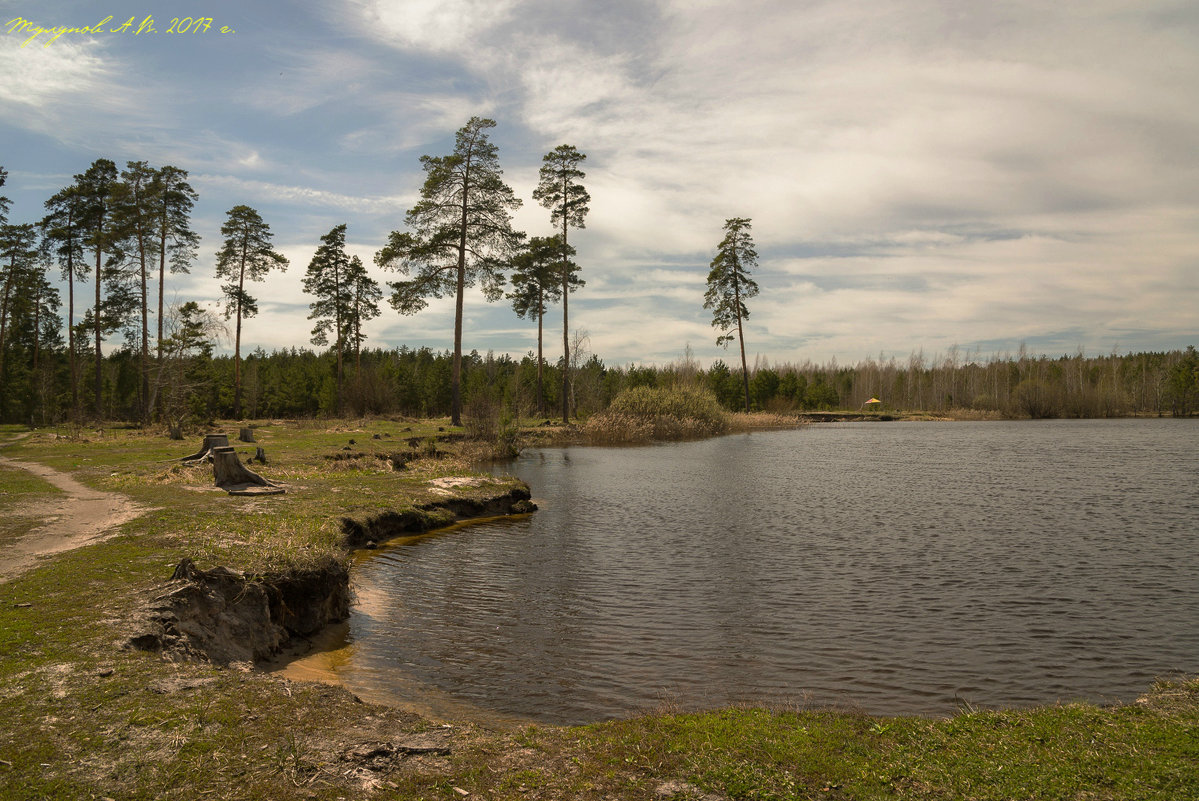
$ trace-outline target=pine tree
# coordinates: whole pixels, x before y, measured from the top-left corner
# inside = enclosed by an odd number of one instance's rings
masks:
[[[42,219],[42,225],[52,256],[58,261],[62,276],[68,283],[68,341],[70,382],[73,418],[78,421],[81,414],[79,392],[79,373],[76,355],[75,327],[75,280],[85,280],[90,270],[83,253],[83,239],[84,197],[77,183],[61,190],[44,203],[49,213]]]
[[[187,182],[188,172],[168,164],[156,171],[155,180],[158,204],[155,214],[154,226],[158,239],[158,297],[156,351],[156,361],[161,374],[163,356],[165,276],[168,262],[171,274],[189,273],[189,264],[195,259],[200,238],[190,229],[190,214],[198,195]]]
[[[426,176],[419,202],[406,214],[405,223],[411,232],[391,232],[387,245],[375,255],[376,265],[415,276],[410,280],[388,283],[392,290],[390,304],[402,314],[414,314],[427,306],[427,297],[439,298],[452,294],[456,297],[454,351],[451,375],[451,424],[461,425],[462,332],[465,288],[479,282],[489,302],[502,298],[503,268],[518,247],[520,237],[511,229],[511,215],[522,203],[503,181],[496,146],[489,141],[488,130],[497,124],[492,120],[475,117],[457,132],[454,153],[444,157],[420,157]]]
[[[545,405],[543,375],[543,320],[547,304],[562,299],[561,268],[563,249],[560,237],[556,235],[548,238],[534,237],[530,239],[527,246],[512,261],[513,272],[511,279],[514,290],[508,296],[518,317],[538,321],[537,347],[537,399],[539,415],[545,415]],[[577,276],[578,267],[573,261],[569,261],[569,281],[572,288],[581,286],[585,283]],[[574,248],[567,246],[565,253],[568,258],[574,255]]]
[[[226,300],[225,317],[235,316],[234,393],[234,417],[241,418],[241,362],[240,351],[242,319],[257,314],[257,301],[245,289],[245,281],[262,281],[273,267],[285,271],[289,261],[271,248],[272,233],[256,210],[245,205],[237,205],[229,211],[221,232],[225,239],[222,248],[217,252],[216,276],[230,281],[221,287]]]
[[[312,331],[311,342],[317,345],[328,345],[331,333],[336,356],[337,413],[342,413],[343,360],[344,345],[350,325],[354,303],[353,283],[350,279],[351,261],[345,250],[345,233],[348,226],[344,223],[334,227],[328,234],[321,237],[321,243],[309,265],[303,283],[304,291],[318,298],[310,304],[311,313],[307,319],[318,320]]]
[[[21,301],[27,301],[35,278],[38,253],[38,238],[36,226],[29,224],[11,225],[6,223],[0,226],[0,385],[7,385],[5,378],[6,357],[9,332],[14,315],[13,310]]]
[[[568,227],[584,228],[590,195],[579,182],[586,174],[578,167],[586,157],[573,146],[563,144],[544,156],[539,175],[539,184],[532,195],[540,204],[551,211],[551,224],[561,225],[561,254],[559,262],[563,317],[563,363],[562,406],[563,422],[569,424],[570,349],[569,344],[569,294],[571,286],[571,266],[568,233]]]
[[[725,346],[735,338],[740,342],[745,409],[749,412],[749,383],[743,332],[743,320],[750,315],[743,300],[757,296],[759,288],[749,275],[749,270],[757,265],[757,256],[750,233],[751,221],[747,218],[733,218],[726,220],[724,227],[726,234],[720,243],[707,280],[704,308],[713,310],[712,325],[722,331],[716,344]],[[735,325],[736,335],[731,330]]]
[[[355,358],[355,371],[361,371],[361,344],[366,339],[361,330],[362,323],[378,317],[380,313],[378,302],[382,299],[382,292],[377,282],[369,276],[359,256],[353,256],[350,261],[347,280],[350,287],[351,304],[348,309],[347,331],[346,338],[353,343]]]
[[[92,327],[94,334],[94,414],[97,420],[102,418],[103,357],[102,348],[105,315],[103,291],[104,257],[108,253],[111,262],[119,259],[118,238],[113,219],[115,208],[118,172],[114,163],[107,159],[97,159],[84,174],[74,176],[82,201],[82,227],[86,233],[82,244],[94,252],[95,303],[91,317]]]
[[[122,237],[128,241],[127,249],[133,261],[130,266],[136,278],[140,329],[138,333],[139,353],[139,409],[142,421],[148,421],[150,414],[150,384],[148,274],[159,244],[154,232],[155,212],[159,204],[156,196],[160,191],[156,172],[145,161],[127,162],[127,167],[121,174],[120,190],[118,194],[116,223]]]

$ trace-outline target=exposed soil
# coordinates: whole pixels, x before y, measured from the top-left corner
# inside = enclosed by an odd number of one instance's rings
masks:
[[[0,456],[0,464],[28,471],[58,488],[64,494],[21,508],[22,515],[40,517],[43,522],[17,541],[0,548],[0,584],[33,568],[41,558],[95,543],[115,534],[119,526],[139,516],[146,511],[125,496],[89,488],[68,475],[41,464],[21,461]]]

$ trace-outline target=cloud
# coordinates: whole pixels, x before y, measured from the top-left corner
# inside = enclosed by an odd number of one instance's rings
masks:
[[[7,122],[22,129],[66,143],[81,144],[88,142],[98,128],[115,129],[136,120],[145,120],[144,108],[145,90],[123,86],[121,77],[126,65],[107,51],[103,43],[95,39],[61,38],[44,47],[35,43],[23,48],[15,36],[0,36],[0,110]],[[85,131],[75,124],[81,115],[89,116],[89,127]]]
[[[513,0],[406,0],[402,4],[382,0],[353,0],[348,4],[360,17],[362,26],[369,35],[375,38],[409,47],[436,52],[459,53],[473,49],[480,34],[509,19],[517,2]]]
[[[416,156],[448,153],[454,132],[474,113],[493,117],[506,180],[525,201],[515,223],[532,235],[549,234],[549,212],[530,200],[542,154],[564,141],[583,150],[592,210],[585,229],[570,232],[588,286],[571,299],[572,322],[590,332],[594,350],[610,362],[675,359],[689,340],[701,359],[724,357],[702,305],[703,280],[726,217],[750,216],[761,259],[747,345],[772,359],[843,358],[1024,340],[1067,351],[1153,341],[1145,332],[1159,327],[1164,348],[1198,336],[1192,312],[1199,300],[1199,110],[1199,9],[1169,0],[1074,3],[834,0],[613,0],[600,6],[587,0],[344,0],[286,20],[287,45],[269,45],[259,57],[236,41],[237,68],[181,94],[173,77],[116,90],[131,75],[150,75],[142,46],[113,53],[104,43],[62,39],[32,61],[0,40],[0,69],[17,77],[0,87],[5,123],[88,150],[116,145],[131,156],[189,168],[200,194],[209,254],[217,205],[250,202],[308,259],[320,233],[345,220],[369,256],[415,201],[423,178]],[[452,309],[442,300],[414,319],[386,312],[376,324],[383,344],[451,343]],[[529,341],[504,305],[487,306],[473,291],[468,298],[474,340],[522,354]],[[306,341],[309,323],[283,303],[268,335]],[[296,303],[294,287],[270,294]]]
[[[378,197],[367,197],[314,189],[308,186],[280,184],[266,181],[238,178],[230,175],[208,174],[191,175],[191,182],[196,189],[204,188],[219,189],[226,192],[233,191],[246,198],[246,202],[260,202],[268,200],[272,202],[350,212],[376,214],[401,212],[416,200],[415,193],[407,195]]]

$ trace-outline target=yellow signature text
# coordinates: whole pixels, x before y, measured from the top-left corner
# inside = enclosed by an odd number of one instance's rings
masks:
[[[48,28],[22,17],[12,19],[5,25],[6,33],[25,37],[21,45],[22,48],[44,36],[42,47],[47,46],[61,37],[68,34],[96,35],[103,34],[123,34],[146,35],[160,33],[151,14],[140,19],[135,15],[122,23],[114,23],[114,17],[110,15],[94,24],[83,26],[57,26]],[[217,30],[225,35],[237,32],[228,26],[215,27],[214,19],[210,17],[174,17],[163,32],[170,34],[202,34]]]

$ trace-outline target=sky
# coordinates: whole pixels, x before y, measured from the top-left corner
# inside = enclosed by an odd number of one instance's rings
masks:
[[[346,222],[348,246],[382,283],[403,277],[374,267],[372,258],[420,195],[421,157],[451,154],[455,132],[473,116],[489,117],[505,180],[523,202],[514,225],[532,236],[553,234],[548,211],[532,200],[542,156],[561,143],[583,152],[591,210],[584,229],[570,231],[586,286],[570,297],[570,325],[607,364],[665,364],[690,351],[704,364],[738,355],[720,347],[703,301],[707,275],[726,218],[749,217],[760,260],[745,335],[748,355],[775,364],[958,353],[984,359],[1026,349],[1051,356],[1184,348],[1199,343],[1199,11],[1193,0],[905,0],[329,0],[325,2],[0,0],[0,165],[9,171],[10,222],[37,221],[44,201],[99,158],[185,168],[199,196],[191,221],[203,240],[190,275],[168,276],[166,297],[218,308],[221,289],[213,271],[226,211],[242,203],[258,209],[291,267],[250,288],[261,312],[243,325],[243,349],[312,346],[303,274],[324,233]],[[474,290],[467,290],[464,349],[521,355],[536,348],[536,325]],[[452,348],[453,299],[444,299],[409,317],[387,306],[367,328],[368,346]],[[29,37],[8,21],[96,31]],[[172,19],[200,14],[212,20],[200,33],[169,33]],[[561,349],[561,314],[556,307],[546,314],[548,352]]]

